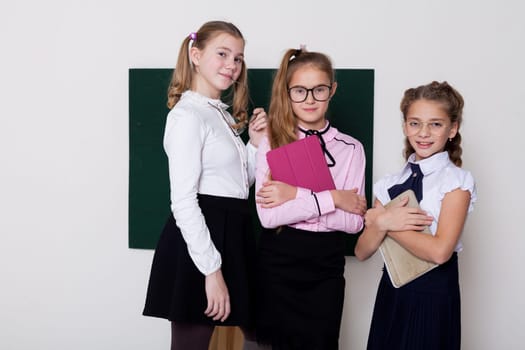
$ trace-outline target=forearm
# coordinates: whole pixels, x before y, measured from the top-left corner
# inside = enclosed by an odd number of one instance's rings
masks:
[[[385,237],[386,233],[387,232],[379,230],[377,227],[365,227],[356,244],[354,251],[356,258],[361,261],[365,260],[372,256],[378,249]]]
[[[259,202],[256,206],[261,225],[266,228],[273,228],[284,225],[288,225],[320,217],[317,202],[313,195],[308,195],[306,196],[300,196],[294,199],[288,201],[278,206],[270,208],[263,208]]]
[[[402,246],[416,256],[424,260],[436,263],[437,264],[442,264],[449,260],[454,251],[455,245],[448,242],[435,236],[415,231],[392,231],[387,234]]]
[[[183,238],[186,243],[190,257],[199,271],[204,275],[208,275],[218,270],[221,266],[222,262],[221,255],[215,246],[201,210],[196,201],[190,200],[177,201],[177,205],[172,205],[172,210],[176,223],[180,230]]]
[[[349,163],[345,167],[340,168],[336,176],[337,182],[337,189],[330,191],[330,198],[335,210],[327,214],[321,219],[328,228],[349,233],[356,233],[363,229],[364,220],[363,216],[367,208],[366,199],[364,195],[364,174],[365,166],[364,153],[360,147],[354,154]]]
[[[344,211],[339,209],[332,212],[322,216],[320,219],[324,226],[330,230],[338,231],[342,231],[351,234],[359,232],[363,227],[363,223],[364,221],[362,216]]]
[[[330,193],[331,204],[335,209],[323,216],[321,219],[325,226],[333,230],[342,231],[348,233],[356,233],[363,229],[364,220],[362,215],[366,209],[366,201],[362,195],[362,201],[348,196],[348,194],[357,198],[359,195],[353,191],[345,190],[331,190]]]

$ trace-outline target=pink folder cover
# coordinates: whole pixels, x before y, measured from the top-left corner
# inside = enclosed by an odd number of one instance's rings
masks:
[[[335,189],[335,185],[327,164],[318,137],[314,136],[310,136],[293,142],[289,144],[270,150],[266,155],[273,180],[281,181],[294,186],[310,189],[315,192],[327,190]]]

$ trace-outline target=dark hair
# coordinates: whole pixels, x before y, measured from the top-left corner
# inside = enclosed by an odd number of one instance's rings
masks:
[[[464,104],[464,100],[460,93],[445,81],[441,83],[434,81],[429,84],[407,89],[404,94],[400,107],[405,122],[410,106],[416,101],[421,99],[437,102],[441,105],[443,109],[450,119],[451,123],[457,123],[457,132],[454,138],[448,141],[445,146],[445,151],[447,151],[452,162],[458,166],[462,166],[462,158],[461,137],[459,130],[462,120],[462,116]],[[407,159],[415,151],[408,141],[408,138],[405,138],[404,158]]]

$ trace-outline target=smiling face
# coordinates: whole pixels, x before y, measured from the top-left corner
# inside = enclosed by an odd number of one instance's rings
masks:
[[[205,96],[216,99],[220,98],[221,92],[229,88],[238,78],[241,73],[244,62],[244,42],[242,38],[238,38],[226,33],[221,33],[209,41],[206,46],[202,50],[195,47],[190,48],[190,57],[196,72],[192,86],[193,90]]]
[[[326,123],[325,115],[329,104],[329,98],[325,101],[318,101],[314,99],[313,91],[307,91],[306,99],[302,102],[291,102],[292,109],[300,127],[307,129],[319,130],[325,127]],[[323,85],[332,86],[329,97],[332,97],[335,92],[337,85],[335,82],[331,83],[330,78],[325,72],[310,65],[306,65],[297,69],[293,74],[288,84],[289,88],[296,87],[302,87],[306,89],[311,89]]]
[[[457,123],[451,123],[450,118],[443,107],[439,102],[424,99],[420,99],[413,102],[408,109],[403,127],[403,130],[410,144],[415,151],[417,161],[427,158],[437,153],[444,151],[447,142],[449,138],[454,138],[458,129]]]

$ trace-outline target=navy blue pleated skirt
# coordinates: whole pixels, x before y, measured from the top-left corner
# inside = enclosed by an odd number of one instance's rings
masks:
[[[285,226],[278,232],[271,230],[263,230],[259,243],[257,295],[257,319],[256,326],[258,343],[271,344],[274,350],[290,349],[313,350],[325,350],[338,349],[338,342],[343,305],[345,284],[344,273],[344,247],[343,234],[334,232],[315,232],[300,230]]]
[[[367,347],[368,350],[422,350],[459,350],[461,337],[460,296],[458,277],[458,264],[457,255],[455,252],[450,260],[404,286],[396,288],[392,285],[387,272],[384,270],[378,289]]]
[[[221,268],[229,293],[231,305],[231,313],[225,322],[214,321],[203,313],[208,305],[205,290],[205,277],[196,267],[189,255],[186,243],[172,215],[169,217],[157,244],[153,260],[143,315],[164,318],[174,322],[216,325],[235,325],[249,329],[254,327],[255,253],[255,238],[251,221],[250,207],[247,200],[206,195],[199,195],[198,200],[215,246],[221,254],[222,264]]]

